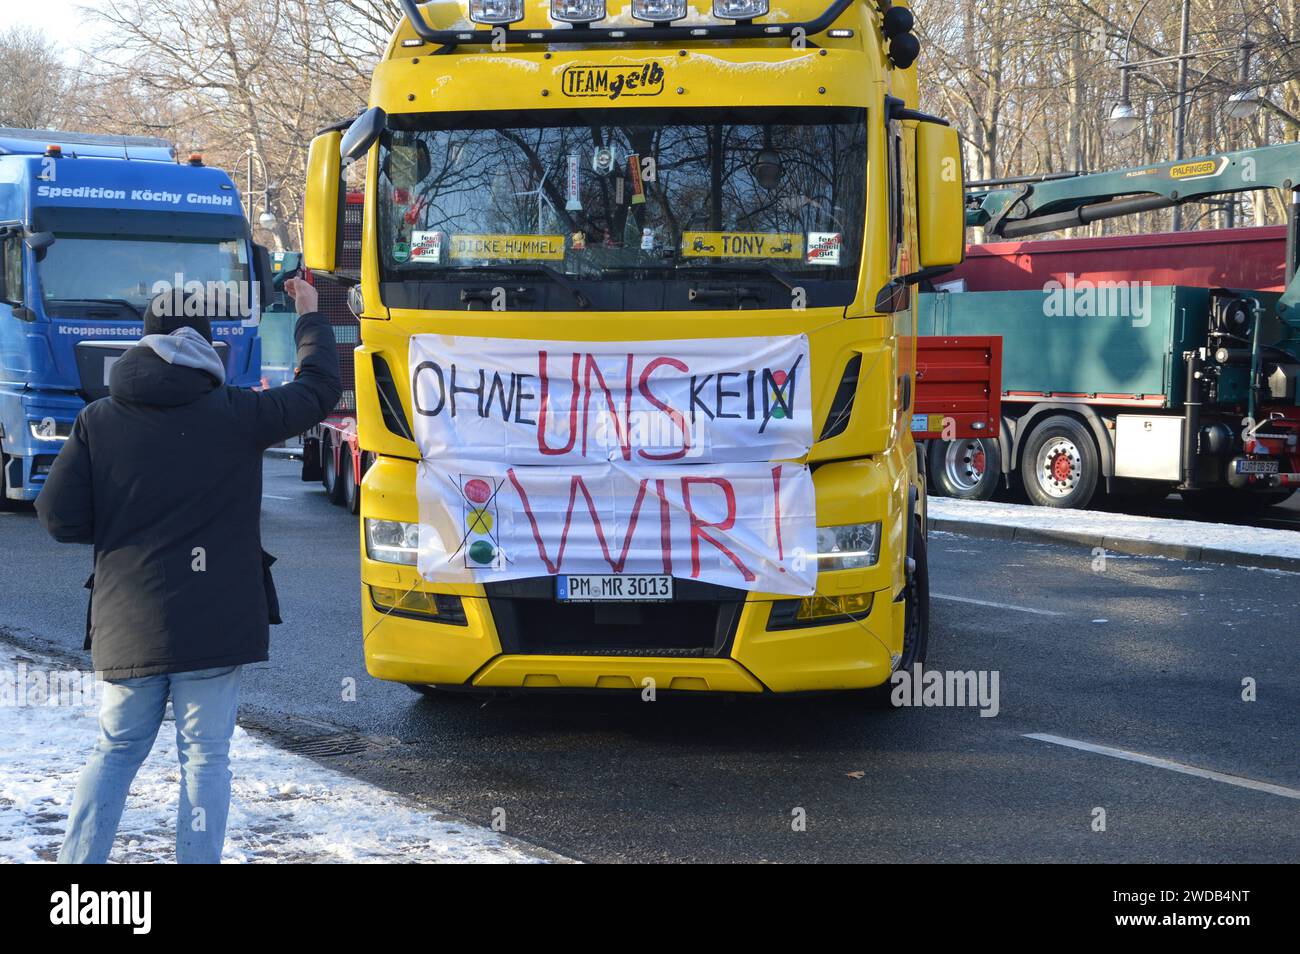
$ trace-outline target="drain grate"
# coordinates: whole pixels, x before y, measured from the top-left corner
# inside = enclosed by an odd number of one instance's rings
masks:
[[[360,754],[378,747],[374,742],[362,736],[350,733],[329,736],[297,737],[281,741],[281,747],[290,751],[309,756],[318,757],[343,756]]]

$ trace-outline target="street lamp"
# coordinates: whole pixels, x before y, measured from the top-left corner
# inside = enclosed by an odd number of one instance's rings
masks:
[[[1257,113],[1261,104],[1261,95],[1257,89],[1246,89],[1233,94],[1227,99],[1226,112],[1230,118],[1240,120],[1249,119]]]
[[[279,224],[278,219],[272,211],[272,197],[277,190],[277,185],[270,182],[265,162],[251,146],[246,149],[247,171],[247,177],[248,217],[252,217],[254,201],[253,177],[254,175],[253,160],[255,156],[261,166],[265,187],[260,192],[264,209],[258,219],[258,224],[265,230],[273,233]],[[277,246],[279,241],[277,235]]]
[[[1232,94],[1227,101],[1226,110],[1230,118],[1240,120],[1249,119],[1259,111],[1261,97],[1258,89],[1249,87],[1250,60],[1255,44],[1248,36],[1243,40],[1240,50],[1238,74],[1238,85],[1242,88],[1237,92]]]
[[[1125,137],[1133,133],[1138,127],[1141,121],[1137,111],[1126,98],[1115,104],[1107,120],[1110,129],[1119,138]]]

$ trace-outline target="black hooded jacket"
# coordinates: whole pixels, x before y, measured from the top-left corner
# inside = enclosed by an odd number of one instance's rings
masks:
[[[333,333],[323,315],[302,315],[295,328],[298,372],[293,383],[259,392],[226,386],[208,371],[167,361],[149,346],[132,347],[112,366],[109,396],[84,407],[35,504],[43,525],[57,541],[95,544],[87,634],[95,669],[109,680],[243,664],[268,659],[269,621],[279,622],[269,570],[272,558],[260,548],[260,520],[263,450],[319,423],[335,406],[342,389]]]

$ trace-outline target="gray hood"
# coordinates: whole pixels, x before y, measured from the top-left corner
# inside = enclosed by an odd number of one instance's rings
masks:
[[[138,345],[152,350],[166,362],[173,365],[194,368],[205,372],[215,379],[218,384],[223,384],[225,380],[224,366],[214,347],[194,328],[182,327],[166,335],[156,334],[145,336],[139,340]]]

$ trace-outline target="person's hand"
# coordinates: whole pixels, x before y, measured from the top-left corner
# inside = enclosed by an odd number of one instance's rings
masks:
[[[315,287],[301,278],[290,278],[284,284],[285,291],[293,299],[299,316],[318,310],[318,293]]]

